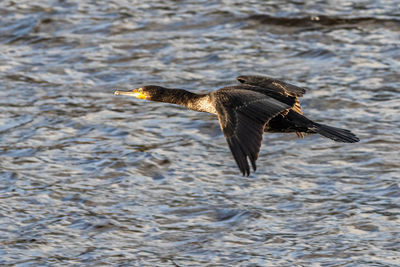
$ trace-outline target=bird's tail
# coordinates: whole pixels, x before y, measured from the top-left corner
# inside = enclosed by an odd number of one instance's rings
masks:
[[[312,130],[320,134],[337,142],[341,142],[352,143],[360,141],[360,139],[354,134],[350,131],[346,129],[343,129],[325,125],[316,123],[313,123],[313,125]]]
[[[291,121],[301,132],[310,133],[316,133],[320,134],[337,142],[341,142],[352,143],[360,141],[358,137],[349,130],[345,129],[338,128],[317,123],[310,120],[304,116],[298,113],[291,110],[287,115],[287,119]]]

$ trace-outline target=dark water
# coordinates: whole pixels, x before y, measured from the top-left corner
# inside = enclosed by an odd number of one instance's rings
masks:
[[[397,1],[313,1],[306,5],[298,1],[116,1],[18,1],[2,0],[0,7],[0,264],[21,266],[56,265],[229,266],[400,266],[400,187],[400,130],[400,14]],[[157,84],[203,92],[234,83],[234,78],[241,74],[266,74],[309,88],[302,102],[307,116],[317,121],[351,129],[362,139],[358,144],[341,144],[316,136],[299,139],[293,134],[270,134],[265,136],[256,174],[241,178],[214,115],[187,111],[181,107],[112,96],[115,89],[123,90],[147,84]]]

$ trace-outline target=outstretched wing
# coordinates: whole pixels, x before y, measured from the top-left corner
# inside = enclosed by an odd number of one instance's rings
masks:
[[[303,114],[301,108],[300,103],[297,97],[301,97],[305,94],[306,90],[303,88],[281,81],[270,77],[264,76],[241,75],[236,78],[240,83],[249,85],[256,86],[263,88],[268,91],[274,91],[282,95],[294,97],[295,99],[294,105],[292,106],[292,110],[300,114]],[[305,136],[300,132],[296,132],[298,137],[302,138]]]
[[[273,90],[282,94],[296,97],[300,97],[304,95],[306,91],[305,89],[285,82],[270,77],[264,76],[263,76],[241,75],[243,76],[237,76],[237,80],[241,83],[250,85],[257,86]]]
[[[250,175],[250,169],[248,160],[249,158],[254,171],[256,170],[256,162],[260,149],[265,124],[272,118],[281,113],[291,108],[291,106],[258,92],[240,89],[222,89],[212,93],[216,106],[217,113],[221,128],[224,134],[234,158],[239,168],[243,175]]]

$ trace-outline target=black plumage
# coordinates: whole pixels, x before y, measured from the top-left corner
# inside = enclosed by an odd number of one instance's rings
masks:
[[[171,89],[153,85],[143,87],[126,92],[116,91],[116,95],[130,95],[138,98],[181,105],[193,110],[212,113],[217,115],[222,130],[235,160],[242,174],[248,176],[250,172],[249,160],[254,172],[256,168],[256,163],[261,145],[263,132],[296,132],[299,137],[304,137],[303,133],[318,133],[337,142],[358,142],[359,138],[347,130],[316,123],[303,116],[298,97],[302,97],[306,90],[279,80],[263,76],[240,76],[236,78],[241,84],[222,88],[207,94],[195,94],[182,89]]]

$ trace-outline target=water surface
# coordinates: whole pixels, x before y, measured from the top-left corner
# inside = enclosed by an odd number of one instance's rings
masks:
[[[400,261],[400,193],[399,182],[400,118],[399,111],[400,30],[399,9],[396,1],[316,1],[306,4],[296,1],[206,1],[5,1],[0,2],[0,261],[3,265],[34,266],[42,264],[67,265],[220,266],[396,266]],[[214,115],[189,111],[177,106],[112,96],[115,89],[125,90],[147,84],[155,84],[204,92],[235,83],[235,77],[242,74],[263,74],[283,79],[308,89],[302,103],[306,115],[319,122],[350,129],[362,139],[358,144],[340,144],[316,135],[297,140],[295,134],[265,134],[256,172],[249,177],[241,177]]]

